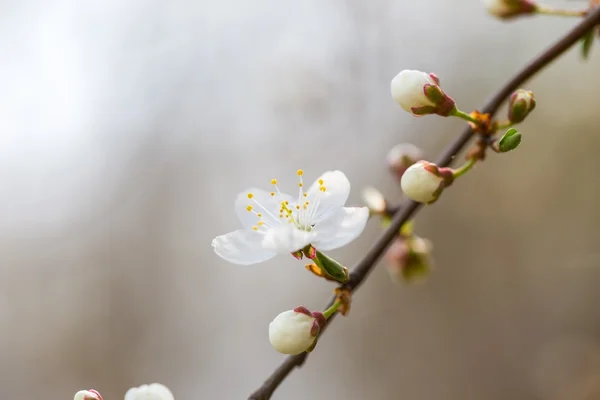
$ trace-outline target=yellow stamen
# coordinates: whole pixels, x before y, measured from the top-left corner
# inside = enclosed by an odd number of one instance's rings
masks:
[[[325,192],[326,191],[326,187],[325,186],[321,186],[320,189],[320,191]]]
[[[298,184],[299,187],[303,187],[303,183],[301,182],[299,183]]]
[[[297,175],[299,176],[303,176],[303,172],[304,173],[302,169],[300,169],[297,171]]]
[[[254,231],[258,231],[259,228],[257,226],[253,226],[252,228]]]
[[[253,193],[248,193],[247,197],[250,199],[252,199],[254,197]]]
[[[303,193],[303,196],[306,197],[307,197],[307,193]]]
[[[255,214],[260,218],[262,217],[262,214],[260,213]]]
[[[318,181],[319,185],[323,185],[324,182],[323,179],[319,179]]]
[[[272,196],[275,196],[275,192],[270,192],[271,197]]]
[[[258,226],[260,226],[264,225],[264,221],[259,221],[258,224]]]
[[[296,209],[299,210],[300,208],[300,206],[298,205],[296,205]]]
[[[253,207],[250,205],[249,204],[246,208],[246,210],[250,212],[251,211],[253,210]]]
[[[277,185],[277,180],[276,179],[272,179],[271,182],[272,185]]]

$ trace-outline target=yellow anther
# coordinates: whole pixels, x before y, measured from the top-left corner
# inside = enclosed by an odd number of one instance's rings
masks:
[[[285,204],[288,205],[289,205],[289,201],[285,201]]]
[[[323,179],[319,179],[318,181],[319,185],[323,185],[324,182]]]
[[[248,193],[247,196],[250,200],[251,199],[254,197],[253,193]]]
[[[272,196],[275,196],[275,192],[270,192],[271,197]]]
[[[259,221],[258,224],[258,226],[260,226],[264,225],[264,221]]]
[[[303,187],[303,183],[301,182],[299,183],[298,184],[299,187]]]
[[[308,205],[311,203],[309,201],[305,201],[305,204]]]
[[[280,213],[279,217],[282,218],[283,218],[283,214]]]
[[[260,218],[262,217],[262,214],[260,213],[255,214]]]
[[[320,191],[325,192],[326,191],[326,187],[325,186],[321,186],[320,189]]]
[[[277,185],[277,180],[276,179],[272,179],[271,182],[272,185]]]
[[[306,197],[307,197],[307,193],[303,193],[303,196]]]
[[[296,209],[299,210],[300,208],[300,206],[298,205],[296,205]]]
[[[298,169],[300,170],[297,170],[297,175],[299,176],[303,176],[303,172],[304,173],[302,169]]]
[[[252,228],[254,231],[258,231],[259,228],[257,226],[253,226]]]
[[[249,204],[246,208],[246,210],[250,212],[251,211],[253,210],[253,207],[250,205]]]
[[[309,207],[305,204],[303,207],[304,210],[305,208],[305,210]]]

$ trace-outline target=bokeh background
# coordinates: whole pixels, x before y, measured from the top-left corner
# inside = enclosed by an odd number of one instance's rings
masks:
[[[478,0],[305,0],[301,1],[10,0],[0,1],[0,366],[0,399],[70,399],[78,389],[96,387],[107,400],[121,398],[128,387],[158,381],[170,386],[177,399],[245,399],[284,358],[269,347],[267,325],[277,313],[301,304],[317,310],[327,302],[333,286],[306,273],[301,262],[285,257],[248,267],[227,264],[211,251],[211,238],[239,227],[232,207],[236,194],[250,186],[267,186],[273,176],[292,189],[297,168],[303,168],[309,181],[328,169],[342,169],[354,185],[349,202],[360,205],[360,188],[376,185],[393,201],[401,200],[399,187],[385,169],[385,155],[392,145],[409,141],[420,145],[431,159],[462,130],[462,122],[435,117],[411,118],[391,100],[388,83],[400,69],[413,68],[437,73],[446,91],[467,111],[477,107],[518,68],[575,24],[575,20],[546,17],[504,23],[487,16]],[[539,107],[521,127],[524,144],[512,154],[492,156],[418,216],[417,232],[433,241],[436,269],[425,284],[397,287],[381,264],[355,296],[351,317],[337,319],[303,368],[292,374],[273,399],[509,399],[578,400],[600,398],[600,319],[598,308],[600,216],[597,153],[600,148],[598,48],[585,63],[575,49],[524,86],[536,92]],[[356,242],[331,254],[351,266],[381,233],[374,221]],[[552,4],[578,8],[586,2],[572,1]]]

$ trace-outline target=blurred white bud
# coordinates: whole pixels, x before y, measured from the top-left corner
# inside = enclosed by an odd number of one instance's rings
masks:
[[[386,211],[387,207],[387,203],[383,195],[380,191],[373,187],[365,187],[362,191],[362,196],[364,203],[369,209],[372,214],[382,214]]]
[[[485,6],[490,14],[499,18],[508,19],[519,15],[532,13],[536,11],[536,6],[534,2],[529,0],[482,0]]]
[[[142,385],[138,387],[131,388],[127,391],[125,395],[124,400],[174,400],[174,397],[171,391],[165,386],[161,384],[157,383],[153,383],[148,385]]]
[[[390,170],[397,179],[400,179],[406,170],[417,161],[423,159],[423,153],[421,149],[414,145],[409,143],[402,143],[395,146],[388,152],[387,159],[387,163]]]
[[[100,393],[93,389],[89,389],[91,390],[82,390],[77,392],[74,397],[74,400],[103,400],[101,395],[100,394]]]
[[[326,320],[321,312],[311,312],[304,307],[297,307],[296,309],[283,312],[278,315],[269,325],[269,339],[271,344],[276,351],[284,354],[295,355],[303,352],[312,350],[320,330],[325,326]]]
[[[520,123],[527,117],[530,112],[534,110],[536,105],[536,101],[533,92],[522,89],[520,89],[512,93],[509,100],[509,110],[508,115],[510,122],[515,123]]]
[[[435,114],[447,116],[456,109],[454,100],[445,94],[439,85],[439,80],[435,75],[415,70],[403,70],[391,80],[391,93],[393,98],[405,111],[410,112],[416,116],[420,116],[430,114]]]
[[[443,191],[444,187],[449,185],[453,179],[452,173],[438,168],[435,164],[422,160],[409,167],[403,175],[401,181],[401,188],[405,195],[411,199],[417,202],[428,204],[435,202]]]
[[[432,267],[432,260],[431,255],[432,245],[430,241],[416,236],[412,236],[408,238],[397,238],[391,245],[386,253],[385,258],[387,262],[387,269],[392,279],[397,283],[410,282],[427,277]]]

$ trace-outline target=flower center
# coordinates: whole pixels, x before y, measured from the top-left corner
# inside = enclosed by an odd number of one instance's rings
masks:
[[[265,231],[271,228],[275,228],[275,225],[284,223],[291,224],[297,229],[310,232],[315,225],[314,221],[321,197],[319,194],[325,193],[327,189],[322,178],[318,180],[319,188],[319,193],[314,196],[314,205],[308,199],[308,193],[304,191],[303,175],[304,171],[301,169],[296,172],[299,179],[298,188],[298,196],[296,202],[288,200],[292,196],[287,196],[280,191],[277,179],[272,179],[271,184],[275,189],[269,193],[276,203],[278,210],[272,213],[269,208],[257,201],[253,193],[248,193],[248,198],[255,204],[251,204],[246,207],[248,212],[253,212],[258,218],[258,223],[251,228],[256,231]],[[262,213],[271,217],[265,220]],[[262,212],[255,211],[255,206]]]

